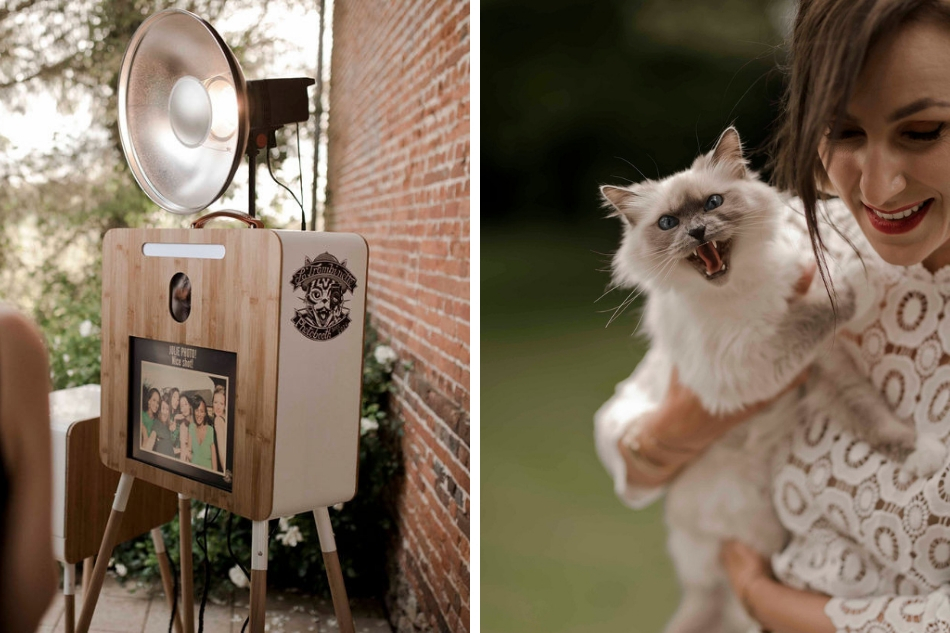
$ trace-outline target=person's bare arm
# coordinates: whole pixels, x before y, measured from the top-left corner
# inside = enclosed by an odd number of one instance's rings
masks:
[[[0,631],[34,631],[56,590],[56,569],[52,551],[51,507],[52,503],[51,442],[48,400],[50,385],[46,350],[38,333],[31,323],[16,313],[0,308],[0,449],[9,487],[9,496],[0,550]]]
[[[738,541],[727,541],[721,548],[721,559],[732,587],[750,616],[761,624],[763,629],[775,633],[834,633],[836,629],[825,612],[825,608],[830,599],[828,595],[790,588],[776,581],[772,576],[768,560],[750,547]]]
[[[674,368],[667,394],[657,410],[645,415],[639,428],[632,429],[619,440],[618,447],[627,468],[627,482],[633,486],[657,486],[668,482],[685,466],[689,464],[714,442],[729,430],[760,412],[789,391],[798,387],[807,379],[807,370],[801,374],[779,394],[771,399],[755,403],[736,413],[728,415],[712,415],[705,410],[696,394],[679,382]]]

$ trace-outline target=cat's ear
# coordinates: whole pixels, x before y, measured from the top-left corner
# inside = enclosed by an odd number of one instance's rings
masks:
[[[608,217],[618,217],[626,223],[632,226],[635,222],[634,213],[634,203],[641,195],[640,189],[637,185],[630,188],[607,185],[600,186],[600,191],[604,207],[612,210]]]
[[[748,176],[747,163],[743,155],[743,150],[740,137],[736,129],[730,125],[721,135],[715,147],[710,154],[711,163],[722,165],[729,169],[730,174],[737,178],[744,178]]]

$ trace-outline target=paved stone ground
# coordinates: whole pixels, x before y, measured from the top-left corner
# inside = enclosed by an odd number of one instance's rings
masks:
[[[122,586],[111,576],[107,575],[90,628],[90,633],[167,633],[170,614],[160,587],[128,589]],[[271,633],[334,633],[339,630],[330,600],[291,593],[268,592],[265,630]],[[248,614],[248,591],[236,589],[231,598],[223,603],[213,603],[209,597],[204,614],[204,633],[239,633]],[[357,633],[392,633],[380,602],[371,600],[350,600]],[[59,593],[45,614],[37,633],[60,633],[65,631],[63,595]],[[81,589],[76,595],[76,619],[81,608],[82,594]],[[197,619],[201,596],[195,603],[195,615]]]

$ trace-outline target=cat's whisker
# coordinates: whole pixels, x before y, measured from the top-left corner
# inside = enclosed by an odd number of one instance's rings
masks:
[[[635,289],[627,296],[621,304],[614,309],[613,314],[605,326],[605,329],[622,313],[631,302],[635,300],[640,293],[637,293]]]
[[[644,180],[649,180],[637,166],[623,157],[618,156],[614,157],[626,163],[635,169],[640,175]]]

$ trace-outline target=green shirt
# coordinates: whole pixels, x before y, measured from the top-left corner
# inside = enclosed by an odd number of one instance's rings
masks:
[[[150,435],[152,431],[153,426],[155,422],[155,419],[151,417],[151,416],[147,410],[142,412],[142,424],[144,425],[146,432],[146,437]]]
[[[214,430],[212,426],[206,425],[207,430],[203,444],[199,442],[197,436],[197,424],[191,424],[190,428],[192,459],[193,464],[212,470],[212,458],[211,453],[214,442]]]

